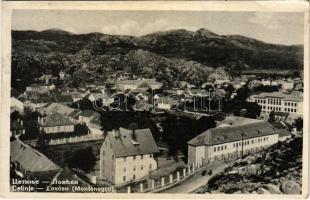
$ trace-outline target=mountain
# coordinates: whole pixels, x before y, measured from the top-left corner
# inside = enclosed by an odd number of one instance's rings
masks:
[[[74,73],[80,73],[84,72],[95,77],[99,76],[100,81],[105,81],[113,71],[139,72],[139,75],[145,75],[154,77],[160,79],[166,75],[165,79],[172,79],[176,77],[172,74],[180,75],[179,79],[183,79],[192,82],[202,82],[206,80],[209,74],[219,67],[224,67],[229,70],[235,71],[246,69],[257,69],[280,70],[284,69],[303,70],[303,46],[294,45],[290,46],[270,44],[254,39],[238,35],[219,35],[205,29],[201,29],[197,31],[190,31],[183,29],[173,30],[161,32],[157,32],[139,37],[122,35],[111,35],[100,33],[76,34],[56,29],[50,29],[41,32],[35,31],[12,31],[12,71],[23,81],[24,79],[21,74],[30,70],[33,75],[38,76],[48,70],[56,74],[59,70],[63,70],[74,76]],[[195,77],[201,74],[205,77]],[[187,69],[184,74],[183,69]],[[181,69],[183,65],[187,66]]]

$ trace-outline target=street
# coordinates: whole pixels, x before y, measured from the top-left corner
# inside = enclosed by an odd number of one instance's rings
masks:
[[[202,186],[207,184],[211,177],[215,176],[218,173],[223,171],[228,165],[225,163],[219,163],[207,167],[208,171],[210,168],[212,171],[212,175],[210,176],[208,175],[202,176],[201,173],[205,168],[200,169],[196,171],[194,175],[193,175],[189,178],[179,184],[176,185],[172,187],[162,191],[159,193],[190,193]]]

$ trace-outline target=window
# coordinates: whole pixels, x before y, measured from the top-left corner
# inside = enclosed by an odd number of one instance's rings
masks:
[[[123,181],[126,181],[126,176],[123,176]]]
[[[233,148],[235,148],[235,143],[233,143]]]
[[[252,140],[252,144],[254,144],[254,140],[252,138],[251,142]]]
[[[250,141],[247,141],[248,146],[250,143]]]
[[[134,173],[133,177],[134,181],[136,177]]]
[[[143,170],[143,165],[141,165],[141,170]]]
[[[114,159],[114,155],[112,155],[112,161]]]
[[[151,158],[154,156],[151,154],[148,156]]]
[[[217,147],[217,151],[220,151],[220,147]]]
[[[143,159],[143,155],[139,156],[142,158],[140,159]]]
[[[134,166],[133,169],[133,171],[136,171],[136,166]]]
[[[216,147],[214,147],[214,152],[216,152]]]
[[[136,156],[133,156],[133,160],[137,159],[136,158]]]
[[[149,169],[152,169],[152,164],[150,164],[149,167]]]
[[[126,167],[125,168],[124,166],[123,171],[126,172]]]
[[[102,154],[103,155],[105,155],[105,151],[103,149]]]
[[[223,150],[223,146],[221,146],[221,150]]]
[[[225,151],[227,149],[227,145],[225,145]]]

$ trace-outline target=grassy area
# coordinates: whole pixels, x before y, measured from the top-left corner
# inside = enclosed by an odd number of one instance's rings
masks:
[[[66,144],[56,145],[49,146],[41,151],[48,157],[56,163],[63,167],[67,165],[69,160],[75,151],[89,147],[91,147],[93,152],[95,156],[99,159],[100,150],[103,140],[101,139],[102,140],[88,141],[76,143],[70,143]]]

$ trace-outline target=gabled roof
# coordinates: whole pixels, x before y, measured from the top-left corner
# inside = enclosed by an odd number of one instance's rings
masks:
[[[237,126],[230,126],[218,127],[210,129],[206,131],[189,141],[188,142],[189,145],[197,146],[206,145],[214,145],[231,142],[235,141],[239,141],[243,139],[247,139],[264,136],[274,134],[276,134],[276,132],[272,125],[266,122],[257,122],[255,123],[245,124]]]
[[[67,116],[66,116],[58,113],[54,113],[50,115],[49,115],[45,118],[44,119],[43,124],[40,125],[43,127],[47,127],[58,126],[71,125],[75,125],[75,123],[71,121],[70,120]]]
[[[118,134],[114,134],[117,136],[113,136],[113,132],[108,132],[106,139],[108,138],[112,146],[113,151],[116,157],[121,157],[138,155],[151,154],[155,153],[159,151],[154,139],[150,131],[150,129],[139,129],[135,130],[136,139],[134,140],[132,136],[132,130],[124,129],[125,128],[120,128]]]
[[[56,113],[62,114],[64,115],[68,115],[75,111],[80,111],[77,109],[71,108],[67,106],[57,103],[51,103],[46,109],[47,112]]]
[[[10,143],[10,154],[11,158],[13,161],[17,161],[26,171],[33,172],[39,172],[50,171],[61,170],[61,167],[60,167],[56,164],[50,160],[44,155],[36,150],[33,149],[29,146],[21,142],[20,140],[16,139]]]
[[[287,94],[285,94],[281,92],[273,92],[269,93],[261,93],[257,95],[253,95],[253,97],[260,98],[264,98],[268,97],[275,98],[280,98],[284,100],[291,101],[295,101],[302,102],[303,100],[303,98],[299,96]]]
[[[98,115],[96,116],[101,115],[99,113],[92,110],[86,110],[82,111],[83,112],[79,115],[86,117],[90,117],[94,115]]]

